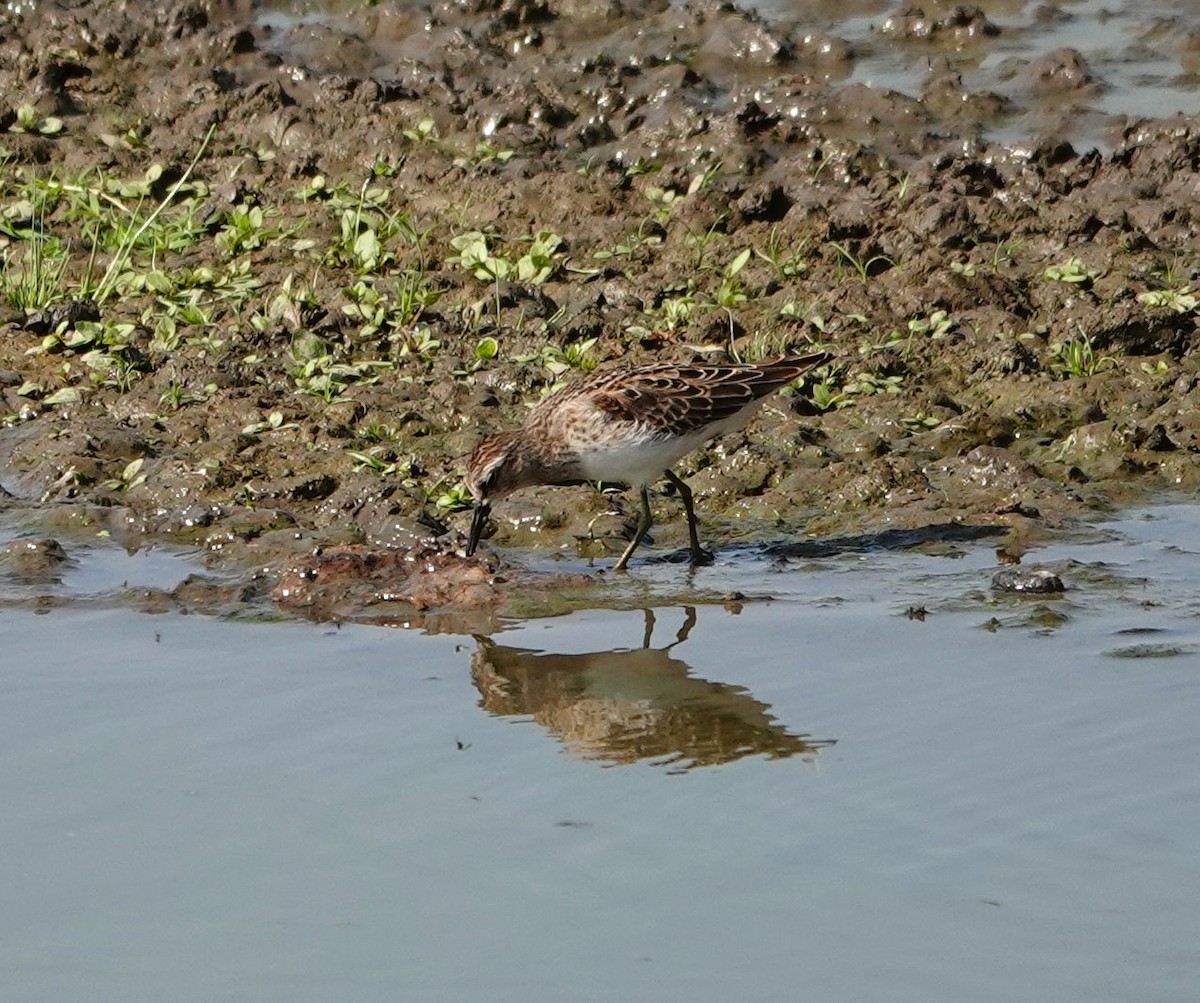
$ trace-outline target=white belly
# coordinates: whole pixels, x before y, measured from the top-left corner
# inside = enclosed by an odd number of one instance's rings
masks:
[[[656,435],[644,426],[624,425],[607,427],[607,435],[597,436],[591,441],[575,443],[580,469],[587,480],[618,482],[639,486],[655,482],[682,457],[699,448],[715,437],[743,426],[760,403],[756,401],[725,421],[682,436]]]

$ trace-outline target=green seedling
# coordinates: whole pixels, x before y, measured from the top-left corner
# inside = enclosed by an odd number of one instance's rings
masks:
[[[371,273],[394,261],[394,255],[386,246],[396,237],[416,246],[422,238],[412,225],[408,215],[400,211],[389,212],[387,207],[389,196],[388,189],[379,186],[371,187],[369,178],[364,180],[357,192],[352,192],[344,185],[337,186],[329,198],[330,205],[339,213],[340,241],[331,247],[326,257],[334,265],[350,264],[363,274]]]
[[[1071,257],[1059,264],[1048,266],[1043,272],[1043,278],[1049,281],[1057,281],[1069,284],[1087,285],[1102,274],[1100,270],[1090,268],[1080,259],[1076,257]]]
[[[618,242],[611,248],[603,248],[593,251],[591,256],[596,260],[603,261],[624,257],[631,263],[644,260],[648,255],[649,249],[661,245],[663,237],[654,233],[644,233],[647,224],[643,223],[637,230]]]
[[[9,126],[9,131],[15,133],[34,133],[44,135],[53,135],[59,133],[63,128],[63,123],[61,119],[53,116],[42,117],[33,105],[23,104],[17,108],[15,121]]]
[[[382,446],[367,451],[346,450],[346,454],[355,461],[354,469],[359,472],[369,470],[389,479],[400,478],[402,486],[411,487],[416,483],[411,477],[414,462],[410,459],[402,461],[398,459]]]
[[[852,402],[847,395],[828,383],[821,382],[814,385],[810,392],[810,398],[815,406],[822,411],[841,408],[849,406]]]
[[[122,199],[144,199],[152,197],[155,190],[163,176],[164,168],[160,163],[153,163],[146,169],[141,178],[137,178],[130,180],[110,179],[105,181],[105,187],[109,193]]]
[[[371,360],[349,363],[340,361],[321,338],[309,331],[304,331],[294,337],[291,344],[291,356],[294,361],[293,378],[299,391],[318,397],[328,403],[345,399],[343,395],[351,384],[373,382],[378,379],[378,370],[393,368],[391,363],[381,360]]]
[[[694,295],[689,292],[677,296],[665,297],[662,301],[659,308],[663,326],[669,331],[673,331],[689,322],[693,314],[696,304]]]
[[[294,273],[289,273],[284,279],[274,297],[269,301],[265,314],[257,314],[250,319],[256,328],[264,330],[273,323],[291,331],[299,330],[306,326],[307,322],[320,308],[320,303],[312,281],[296,277]],[[189,320],[194,323],[200,318],[194,317]]]
[[[379,178],[391,178],[397,175],[404,159],[396,160],[378,154],[370,166],[370,170],[372,177]]]
[[[650,202],[654,208],[654,218],[661,223],[668,218],[673,207],[681,201],[685,196],[673,189],[656,186],[648,186],[643,193]]]
[[[685,244],[695,252],[693,262],[694,268],[698,271],[706,267],[705,262],[711,249],[721,240],[725,237],[724,227],[726,214],[722,214],[713,221],[703,233],[689,231],[685,237]]]
[[[913,416],[903,417],[900,419],[902,426],[913,431],[926,431],[935,428],[941,424],[941,420],[935,416],[925,414],[924,412],[919,412]]]
[[[1190,312],[1196,308],[1199,301],[1187,286],[1144,292],[1138,296],[1138,301],[1151,309],[1169,310],[1178,314],[1182,314]]]
[[[829,246],[835,250],[855,271],[865,285],[870,278],[881,270],[877,266],[884,265],[890,268],[895,266],[895,261],[886,255],[880,254],[865,258],[855,254],[844,244],[837,242],[830,242]]]
[[[876,395],[899,395],[903,388],[903,380],[901,376],[881,376],[870,373],[859,373],[853,382],[844,385],[844,392],[849,395],[869,396]]]
[[[436,355],[441,343],[434,335],[432,330],[427,324],[418,324],[396,329],[389,336],[395,356],[399,358],[415,357],[427,361]]]
[[[1015,257],[1016,252],[1024,245],[1024,238],[1013,238],[1009,240],[998,242],[994,248],[991,262],[992,272],[998,272],[1002,264],[1011,264]]]
[[[160,218],[167,208],[186,186],[197,165],[207,149],[216,128],[214,123],[209,128],[190,164],[157,205],[137,227],[132,229],[123,237],[106,270],[94,289],[88,289],[97,304],[103,304],[116,292],[118,278],[126,271],[129,258],[142,235],[156,227]]]
[[[118,132],[97,134],[103,144],[113,150],[134,151],[147,149],[147,137],[148,129],[144,122],[139,119],[133,125],[129,126]],[[116,128],[121,129],[120,124]]]
[[[1111,356],[1097,354],[1088,334],[1082,332],[1077,336],[1067,340],[1050,344],[1050,351],[1056,360],[1052,365],[1055,370],[1068,378],[1084,378],[1094,376],[1106,366],[1116,366],[1116,360]]]
[[[267,432],[284,431],[300,428],[298,423],[285,421],[285,415],[280,411],[271,411],[264,420],[245,426],[241,431],[241,435],[254,436]]]
[[[907,323],[908,333],[908,341],[910,345],[913,337],[919,335],[927,335],[932,340],[943,340],[952,329],[954,324],[945,310],[936,310],[927,317],[919,317],[910,319]]]
[[[42,384],[35,381],[26,380],[18,386],[15,392],[18,396],[37,398],[45,394],[45,388]]]
[[[529,248],[515,261],[492,250],[487,235],[479,231],[473,231],[453,237],[449,243],[458,253],[447,258],[447,264],[457,264],[482,281],[499,282],[505,279],[538,285],[545,282],[554,272],[562,255],[559,249],[563,243],[561,237],[551,231],[542,230],[529,237]]]
[[[433,502],[439,512],[448,513],[462,511],[471,508],[475,502],[464,482],[460,481],[443,490],[439,490],[445,481],[440,481],[430,490],[427,500]]]
[[[136,327],[133,323],[110,321],[99,322],[79,321],[69,328],[62,324],[58,330],[44,336],[38,345],[26,350],[26,355],[35,356],[58,352],[77,354],[98,349],[113,353],[121,352],[127,347]]]
[[[821,411],[840,409],[852,405],[853,401],[843,390],[839,382],[840,368],[833,364],[827,364],[817,368],[805,376],[802,381],[797,381],[797,387],[805,382],[809,385],[809,398],[815,407]]]
[[[176,380],[171,380],[166,391],[160,395],[159,403],[173,411],[177,411],[191,404],[205,403],[215,395],[218,389],[215,383],[206,384],[200,391],[189,390],[183,382]]]
[[[395,440],[399,437],[399,431],[396,427],[380,422],[373,422],[361,426],[357,432],[358,437],[367,442],[378,444]]]
[[[66,296],[65,275],[70,258],[69,250],[55,238],[36,232],[27,242],[19,259],[11,262],[7,248],[2,259],[3,270],[0,274],[0,287],[7,302],[14,307],[30,311],[38,310]]]
[[[693,195],[710,187],[722,168],[723,162],[719,161],[712,164],[703,171],[693,176],[690,180],[686,195]]]
[[[773,227],[768,237],[767,249],[763,251],[756,249],[755,253],[763,260],[771,264],[780,279],[799,277],[807,271],[808,266],[803,257],[803,252],[807,242],[803,240],[791,247],[785,247],[781,244],[778,227]]]
[[[425,309],[439,298],[441,293],[424,285],[422,276],[416,273],[405,273],[398,282],[396,299],[392,300],[376,286],[363,280],[342,291],[348,302],[341,307],[343,314],[359,324],[358,333],[359,340],[369,340],[383,333],[391,342],[407,344],[410,350],[419,343],[426,344],[426,339],[417,341],[402,332],[416,324]],[[436,348],[438,343],[433,342],[427,347]],[[420,325],[422,329],[428,330],[426,325]]]
[[[472,231],[452,237],[449,244],[458,253],[446,258],[447,263],[460,266],[482,281],[501,281],[507,279],[512,269],[512,263],[505,258],[495,255],[489,246],[488,236],[480,231]]]
[[[518,281],[539,285],[549,279],[554,272],[562,255],[560,248],[562,244],[562,238],[551,231],[542,230],[535,233],[530,239],[529,249],[516,262],[515,276]]]
[[[430,117],[422,118],[414,127],[402,130],[402,135],[410,141],[418,143],[435,143],[439,137],[434,119]]]
[[[79,403],[83,398],[83,392],[81,388],[75,387],[64,387],[44,398],[43,403],[47,405],[72,404]]]
[[[573,342],[562,348],[555,345],[547,345],[542,349],[541,358],[542,363],[556,379],[572,369],[584,372],[594,371],[598,363],[590,353],[598,339],[592,338],[577,342]]]
[[[453,162],[456,166],[464,168],[468,167],[477,168],[504,164],[514,156],[514,150],[499,147],[487,141],[477,142],[473,154],[455,158]]]
[[[354,213],[347,209],[343,216],[343,232],[349,246],[349,252],[347,256],[360,273],[370,273],[376,271],[386,260],[390,260],[391,256],[386,250],[375,229],[368,225],[361,226],[356,234],[352,231],[357,222],[354,218]]]
[[[641,156],[639,156],[634,162],[625,169],[625,176],[632,177],[650,174],[659,172],[662,168],[661,164]]]
[[[736,255],[723,270],[721,274],[721,283],[713,296],[717,305],[728,311],[732,311],[735,307],[747,302],[748,297],[740,281],[737,277],[750,259],[752,252],[750,248],[745,248]]]
[[[132,490],[145,482],[147,478],[147,474],[141,472],[144,462],[144,458],[139,458],[127,463],[117,475],[102,482],[102,486],[106,489],[124,493]]]
[[[336,211],[354,210],[357,214],[356,220],[374,211],[381,217],[386,215],[390,196],[388,188],[381,186],[371,186],[371,178],[367,178],[354,190],[347,181],[341,181],[329,191],[328,200],[331,207]],[[351,234],[358,232],[351,227]]]
[[[114,389],[123,394],[129,391],[135,382],[141,378],[144,365],[122,351],[123,346],[119,346],[109,351],[97,349],[84,353],[79,360],[92,371],[92,380],[96,385]]]
[[[778,316],[785,319],[796,321],[804,321],[810,323],[822,334],[827,333],[827,324],[824,318],[815,312],[815,305],[802,305],[793,300],[789,300],[781,306],[778,312]]]
[[[721,308],[727,316],[729,332],[729,343],[728,350],[734,361],[741,361],[734,343],[735,335],[734,310],[748,301],[748,296],[738,276],[750,258],[752,251],[746,247],[734,257],[721,273],[721,282],[714,294],[714,304]]]
[[[275,234],[267,230],[265,225],[266,213],[262,207],[245,203],[241,203],[231,209],[223,227],[214,240],[216,246],[232,256],[261,247],[264,241]]]
[[[393,312],[399,324],[413,323],[418,320],[426,310],[434,305],[442,297],[442,291],[428,285],[423,272],[415,271],[405,271],[399,276],[395,294]]]
[[[485,363],[497,357],[499,353],[499,340],[491,335],[480,338],[476,343],[472,352],[469,364],[455,368],[451,373],[457,378],[467,377],[481,369]]]
[[[316,174],[295,190],[293,194],[296,199],[303,202],[326,199],[329,195],[327,180],[325,174]]]
[[[373,284],[361,280],[342,291],[348,302],[342,305],[341,310],[344,315],[359,324],[358,339],[365,340],[372,338],[388,327],[388,302],[386,296]]]

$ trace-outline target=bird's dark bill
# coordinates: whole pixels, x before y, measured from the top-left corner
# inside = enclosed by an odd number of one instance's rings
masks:
[[[470,557],[475,553],[490,513],[490,505],[483,503],[478,503],[474,508],[466,552],[466,556]]]

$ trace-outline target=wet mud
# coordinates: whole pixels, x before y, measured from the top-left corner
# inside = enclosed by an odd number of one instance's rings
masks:
[[[283,29],[246,3],[98,3],[0,13],[0,239],[6,295],[0,309],[0,503],[30,535],[0,558],[0,575],[49,574],[60,560],[53,529],[68,511],[137,547],[166,540],[202,548],[254,593],[309,616],[401,622],[467,609],[486,620],[597,586],[596,575],[533,573],[508,548],[564,550],[606,563],[633,527],[634,499],[585,487],[532,489],[497,506],[490,554],[463,560],[462,462],[480,432],[520,423],[530,403],[581,368],[672,360],[761,359],[820,346],[836,359],[737,434],[680,464],[697,497],[707,546],[752,543],[778,556],[839,540],[898,546],[979,531],[1015,553],[1060,528],[1152,493],[1200,488],[1200,367],[1195,354],[1200,121],[1124,121],[1104,154],[1046,135],[1003,147],[984,138],[1013,98],[963,89],[953,54],[994,41],[999,30],[977,9],[896,6],[879,37],[947,47],[945,70],[919,98],[845,82],[854,47],[724,5],[606,0],[491,0],[441,7],[385,5]],[[1028,103],[1090,100],[1102,85],[1077,52],[1057,51],[1013,68]],[[672,557],[687,538],[677,499],[658,496],[655,537],[638,558]],[[61,273],[45,281],[50,253],[64,254]]]

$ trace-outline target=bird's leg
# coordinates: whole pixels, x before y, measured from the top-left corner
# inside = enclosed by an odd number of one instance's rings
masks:
[[[664,473],[666,478],[673,484],[680,496],[684,506],[688,522],[692,566],[712,563],[714,558],[712,553],[703,549],[700,545],[692,492],[689,486],[668,468]]]
[[[649,649],[653,630],[657,622],[652,609],[646,608],[644,611],[644,635],[642,649]]]
[[[628,560],[649,529],[652,523],[652,518],[647,485],[642,485],[640,489],[641,507],[641,512],[635,533],[631,541],[614,567],[613,571],[622,571],[626,570]]]

